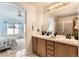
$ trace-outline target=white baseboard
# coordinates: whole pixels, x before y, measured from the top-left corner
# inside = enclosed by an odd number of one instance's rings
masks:
[[[20,51],[19,50],[16,54],[16,57],[20,57],[27,56],[33,53],[32,50],[28,51],[25,51],[24,49]]]
[[[27,51],[25,54],[27,57],[28,55],[33,53],[32,50],[31,51]]]

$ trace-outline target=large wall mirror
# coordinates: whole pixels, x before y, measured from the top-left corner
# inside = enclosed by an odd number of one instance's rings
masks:
[[[78,18],[78,5],[74,4],[76,3],[70,3],[73,4],[67,7],[64,7],[58,10],[52,11],[49,10],[48,13],[48,15],[50,15],[53,17],[51,19],[53,20],[51,21],[50,22],[51,23],[52,22],[52,25],[49,26],[49,24],[48,25],[48,27],[54,26],[52,28],[53,34],[56,33],[58,33],[60,35],[65,35],[71,33],[71,35],[74,31],[78,32],[79,31],[75,28]],[[49,20],[50,16],[48,16],[48,19],[46,20]],[[49,22],[47,22],[48,24]],[[53,30],[54,30],[54,31],[53,32]]]

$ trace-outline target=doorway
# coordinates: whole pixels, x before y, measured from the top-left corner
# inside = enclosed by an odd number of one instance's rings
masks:
[[[3,50],[7,49],[8,51],[15,51],[16,52],[16,55],[19,51],[25,50],[25,10],[19,6],[13,3],[0,3],[0,15],[1,17],[0,18],[1,20],[0,20],[0,37],[4,38],[5,37],[4,41],[7,41],[7,39],[6,38],[14,39],[16,44],[13,44],[13,46],[11,46],[11,48],[9,47],[4,48]],[[10,41],[9,39],[8,41]],[[11,49],[11,48],[13,48]],[[23,53],[25,52],[25,51]],[[11,42],[10,43],[11,43]],[[0,47],[1,48],[1,47]],[[9,48],[9,49],[8,49]],[[18,56],[19,56],[19,55]]]

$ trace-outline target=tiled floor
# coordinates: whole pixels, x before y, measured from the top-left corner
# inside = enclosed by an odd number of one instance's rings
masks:
[[[16,57],[16,52],[14,51],[1,51],[0,53],[0,57]]]
[[[39,57],[35,54],[33,53],[26,56],[27,57]]]
[[[0,53],[0,57],[12,57],[10,56],[15,57],[40,57],[36,55],[37,54],[32,53],[28,55],[24,56],[26,55],[22,52],[25,50],[15,53],[14,51],[8,50],[9,51],[5,51]]]

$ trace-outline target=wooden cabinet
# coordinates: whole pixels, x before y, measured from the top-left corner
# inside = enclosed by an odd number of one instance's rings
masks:
[[[33,37],[32,38],[32,49],[33,53],[37,53],[37,38]]]
[[[40,56],[44,56],[42,57],[46,56],[46,40],[39,38],[38,37],[37,46],[37,54]]]
[[[37,54],[39,56],[46,57],[44,56],[51,57],[55,57],[53,56],[58,57],[74,57],[78,56],[78,46],[68,45],[70,44],[61,43],[53,41],[51,41],[39,38],[35,37],[32,37],[32,48],[33,52]]]
[[[61,43],[56,42],[55,45],[55,56],[58,57],[74,57],[78,56],[78,47],[74,46]]]

